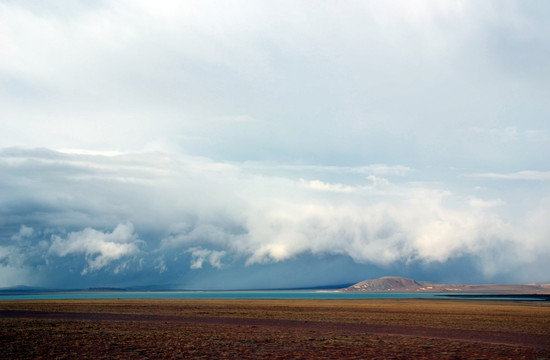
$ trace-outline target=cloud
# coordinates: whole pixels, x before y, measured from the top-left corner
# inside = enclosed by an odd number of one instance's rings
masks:
[[[479,251],[478,244],[482,239],[482,232],[493,231],[499,235],[498,223],[494,225],[492,217],[482,218],[468,211],[457,211],[443,205],[443,200],[451,195],[438,191],[430,191],[426,189],[410,189],[407,196],[397,201],[378,201],[373,204],[363,204],[359,201],[340,205],[302,204],[291,201],[275,204],[267,210],[251,212],[248,224],[252,253],[248,263],[271,261],[281,261],[306,252],[322,254],[344,254],[351,257],[356,261],[386,265],[399,261],[444,262],[451,258],[467,254],[472,255]]]
[[[540,142],[547,141],[550,139],[549,134],[547,130],[525,130],[525,135],[528,140],[536,142]]]
[[[496,207],[506,205],[504,204],[506,203],[499,199],[490,201],[476,198],[473,198],[469,200],[469,204],[472,208],[477,209],[484,209]]]
[[[12,236],[12,240],[19,241],[21,241],[32,236],[34,233],[34,231],[32,227],[24,226],[26,225],[21,225],[19,232],[15,234]]]
[[[0,63],[3,89],[0,93],[4,117],[0,126],[1,142],[7,146],[45,147],[100,152],[158,150],[199,155],[227,161],[296,161],[324,165],[399,163],[412,167],[460,159],[465,147],[482,147],[486,139],[459,136],[473,126],[518,138],[542,139],[546,129],[544,121],[548,108],[542,105],[548,91],[540,65],[534,77],[519,76],[510,71],[522,66],[520,62],[495,67],[516,52],[492,44],[516,42],[526,51],[548,48],[547,27],[539,11],[516,2],[465,2],[445,4],[417,0],[406,6],[395,1],[375,4],[356,2],[315,6],[302,2],[238,2],[227,8],[196,1],[152,7],[142,2],[129,1],[88,5],[76,4],[62,9],[49,0],[39,6],[28,2],[5,2],[1,4],[2,41]],[[513,124],[521,114],[524,131],[517,126],[501,127],[498,122]],[[515,151],[500,143],[498,153],[503,157]],[[484,164],[485,152],[465,159]],[[531,61],[544,64],[545,55],[534,52]]]
[[[206,243],[217,245],[226,246],[241,241],[240,238],[244,229],[239,229],[239,224],[232,224],[226,219],[217,220],[213,219],[207,223],[183,224],[179,223],[171,225],[173,233],[161,240],[161,247],[164,249],[171,249],[192,246],[197,244]]]
[[[489,129],[476,126],[470,129],[476,134],[485,136],[496,139],[501,142],[510,142],[522,140],[526,141],[535,142],[542,142],[548,140],[548,135],[546,129],[542,130],[528,129],[522,130],[515,126],[507,126],[503,128],[491,128]]]
[[[500,180],[514,180],[537,181],[543,181],[550,180],[550,171],[541,171],[525,170],[512,173],[485,173],[473,174],[472,176],[476,177],[493,179]]]
[[[25,265],[25,257],[21,250],[15,246],[0,246],[0,288],[21,285],[35,285],[36,283],[32,275],[32,269]]]
[[[314,190],[323,191],[339,192],[350,193],[356,191],[353,187],[340,184],[328,184],[318,180],[312,180],[307,183],[308,187]]]
[[[52,243],[49,249],[49,253],[62,257],[72,254],[85,254],[88,266],[82,270],[82,274],[84,275],[91,271],[99,270],[103,268],[113,261],[127,256],[139,254],[141,242],[134,233],[133,225],[129,223],[117,225],[111,233],[99,231],[91,228],[87,228],[78,232],[72,232],[67,235],[66,239],[56,235],[52,236]],[[115,273],[121,269],[118,267]]]
[[[205,263],[222,270],[241,261],[247,266],[291,262],[304,256],[344,256],[358,263],[387,267],[396,264],[444,264],[454,259],[471,258],[486,276],[509,274],[509,269],[537,258],[548,230],[544,227],[531,228],[530,224],[544,218],[539,189],[531,187],[522,190],[524,215],[517,215],[508,191],[497,191],[497,197],[487,199],[473,193],[478,179],[482,179],[485,187],[484,193],[492,194],[500,178],[458,175],[454,183],[414,181],[416,175],[426,176],[414,170],[384,179],[360,172],[345,182],[333,183],[316,180],[317,176],[338,171],[305,167],[297,173],[282,169],[278,174],[266,175],[248,171],[247,164],[214,162],[210,159],[157,153],[112,156],[72,154],[41,150],[5,150],[0,158],[3,174],[2,209],[16,227],[4,236],[12,241],[13,248],[33,254],[33,266],[51,266],[60,258],[75,262],[71,267],[81,268],[83,275],[109,268],[119,276],[143,269],[163,277],[174,276],[182,261],[190,261],[191,269],[200,270]],[[25,181],[39,169],[41,182]],[[140,257],[141,266],[130,263],[135,257]],[[529,277],[518,270],[516,277]],[[48,264],[39,263],[45,255]],[[301,175],[309,175],[311,180],[305,180]]]
[[[222,267],[221,259],[226,255],[226,251],[218,251],[200,248],[191,248],[186,251],[192,254],[192,258],[190,268],[193,269],[201,269],[205,261],[209,263],[212,267],[216,268],[221,269]]]
[[[167,271],[168,271],[168,267],[166,265],[164,258],[161,256],[156,259],[154,265],[154,269],[158,270],[161,274]]]

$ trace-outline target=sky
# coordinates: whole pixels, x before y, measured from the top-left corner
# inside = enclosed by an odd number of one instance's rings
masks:
[[[200,289],[290,288],[345,284],[386,275],[449,283],[511,283],[550,282],[550,22],[550,4],[542,1],[248,1],[20,1],[0,0],[0,288],[22,285],[56,288],[141,287]]]

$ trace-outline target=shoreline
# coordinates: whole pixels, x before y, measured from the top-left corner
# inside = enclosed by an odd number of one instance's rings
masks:
[[[205,300],[214,299],[226,300],[247,299],[253,300],[270,299],[289,300],[296,299],[327,300],[394,299],[442,299],[459,298],[469,300],[493,300],[538,301],[550,301],[550,294],[506,292],[463,292],[459,293],[453,292],[398,292],[394,291],[364,292],[358,292],[335,290],[242,290],[235,291],[231,290],[224,290],[210,291],[206,290],[164,291],[155,290],[141,291],[110,291],[106,290],[94,291],[87,290],[83,291],[12,291],[0,292],[0,301],[29,300],[57,300],[128,299],[201,299]]]

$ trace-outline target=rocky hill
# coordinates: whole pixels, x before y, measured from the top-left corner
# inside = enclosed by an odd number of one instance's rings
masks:
[[[400,277],[387,276],[377,279],[371,279],[362,281],[347,288],[339,290],[345,292],[403,292],[412,293],[416,292],[423,293],[487,293],[500,294],[504,293],[513,294],[550,294],[550,284],[482,284],[476,285],[454,284],[441,284],[430,282],[421,281]]]
[[[377,279],[371,279],[360,282],[349,287],[345,290],[352,292],[415,292],[423,288],[422,284],[412,279],[405,278],[399,277],[392,277],[388,276]]]

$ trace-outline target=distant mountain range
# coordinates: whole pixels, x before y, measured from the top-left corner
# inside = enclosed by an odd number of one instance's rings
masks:
[[[123,288],[107,287],[103,287],[80,289],[60,289],[50,288],[36,287],[21,285],[9,287],[4,288],[0,288],[0,294],[7,294],[14,293],[12,294],[23,293],[42,293],[65,292],[115,292],[129,291]]]
[[[468,284],[442,284],[431,282],[413,280],[408,278],[387,276],[377,279],[371,279],[359,282],[351,286],[340,290],[343,292],[370,292],[374,293],[385,292],[428,293],[473,293],[502,294],[550,294],[550,283],[540,284]]]
[[[196,289],[190,288],[181,288],[181,286],[161,285],[148,285],[123,288],[113,287],[74,288],[70,289],[66,288],[51,288],[35,287],[22,285],[0,288],[0,295],[13,294],[49,293],[62,292],[64,293],[69,292],[134,292],[167,291],[276,291],[299,290],[338,290],[343,287],[351,285],[349,282],[345,284],[304,287],[290,288],[248,288],[236,289],[232,288],[228,289],[204,289],[200,288]]]

